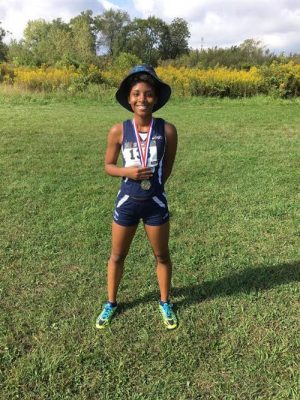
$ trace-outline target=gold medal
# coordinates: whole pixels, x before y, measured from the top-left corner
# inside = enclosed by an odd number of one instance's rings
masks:
[[[141,188],[144,190],[149,190],[151,188],[151,184],[150,180],[142,180],[141,183]]]

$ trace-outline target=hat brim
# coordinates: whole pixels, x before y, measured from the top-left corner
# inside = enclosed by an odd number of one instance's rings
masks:
[[[129,74],[121,83],[117,91],[115,96],[118,102],[126,109],[131,112],[133,112],[132,108],[128,101],[129,91],[130,85],[130,80],[134,75],[143,74],[147,74],[151,76],[155,81],[155,87],[156,91],[157,101],[153,108],[153,112],[157,111],[165,105],[168,101],[171,95],[171,90],[170,86],[161,80],[155,75],[146,71],[140,71],[133,73]]]

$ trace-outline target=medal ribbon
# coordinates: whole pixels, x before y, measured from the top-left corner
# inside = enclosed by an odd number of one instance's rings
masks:
[[[145,167],[147,166],[148,157],[148,153],[152,131],[153,123],[153,119],[152,117],[148,134],[146,139],[146,143],[143,151],[142,143],[136,127],[135,121],[133,118],[133,125],[136,138],[138,146],[138,148],[141,160],[142,166]]]

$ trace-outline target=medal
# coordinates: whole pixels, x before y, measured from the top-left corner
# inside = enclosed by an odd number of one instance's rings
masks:
[[[151,188],[151,184],[150,180],[142,180],[141,183],[141,188],[144,190],[149,190]]]
[[[152,133],[153,122],[153,118],[152,118],[148,135],[147,136],[145,145],[143,149],[140,137],[138,133],[136,125],[134,119],[133,120],[134,131],[135,133],[136,139],[138,146],[138,150],[140,155],[141,163],[143,167],[147,167],[149,146]],[[151,187],[151,181],[149,180],[142,180],[140,184],[142,189],[145,190],[149,190]]]

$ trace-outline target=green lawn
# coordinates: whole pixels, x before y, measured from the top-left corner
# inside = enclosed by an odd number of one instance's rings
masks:
[[[174,266],[172,300],[176,305],[181,326],[175,331],[165,332],[158,309],[158,292],[152,255],[141,225],[129,254],[119,296],[121,311],[106,332],[95,330],[95,320],[106,297],[106,263],[109,255],[111,216],[119,181],[104,174],[103,161],[109,126],[131,116],[109,100],[99,103],[77,99],[61,100],[28,95],[23,97],[1,96],[0,127],[1,217],[0,314],[0,398],[25,400],[90,399],[112,400],[299,399],[299,295],[300,265],[299,191],[300,175],[300,102],[259,98],[236,100],[200,99],[174,100],[158,113],[177,126],[179,135],[178,157],[167,188],[172,219],[170,247]]]

